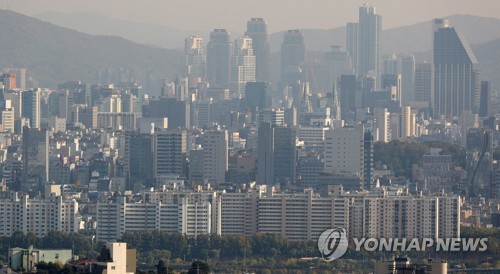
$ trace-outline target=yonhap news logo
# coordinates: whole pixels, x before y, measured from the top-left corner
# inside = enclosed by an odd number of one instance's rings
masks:
[[[320,236],[318,240],[318,248],[321,253],[323,260],[327,261],[331,261],[335,259],[339,258],[345,254],[347,250],[348,242],[346,230],[343,228],[336,228],[334,229],[330,229],[323,232]]]
[[[425,251],[448,252],[460,251],[473,252],[483,252],[487,250],[487,246],[488,238],[439,238],[435,239],[431,238],[382,238],[378,239],[374,238],[352,238],[352,251],[360,252],[361,250],[371,252],[380,251],[378,252],[413,251]],[[341,257],[346,253],[349,243],[345,228],[340,227],[333,229],[328,229],[321,234],[318,240],[318,248],[324,260],[329,262]]]

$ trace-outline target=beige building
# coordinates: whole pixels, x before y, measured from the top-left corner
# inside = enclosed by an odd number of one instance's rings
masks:
[[[106,258],[106,261],[93,263],[92,269],[92,273],[113,274],[134,274],[136,271],[136,249],[127,249],[127,243],[114,242],[116,243],[108,243],[104,246],[109,251],[110,259]]]

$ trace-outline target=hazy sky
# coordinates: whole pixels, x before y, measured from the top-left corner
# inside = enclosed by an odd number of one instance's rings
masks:
[[[297,28],[332,28],[344,25],[346,22],[357,21],[357,14],[359,5],[368,1],[350,0],[252,0],[245,1],[235,0],[86,0],[0,0],[0,9],[8,8],[28,15],[32,15],[45,11],[62,11],[66,12],[89,11],[99,12],[113,18],[141,22],[155,23],[183,30],[210,30],[214,28],[225,28],[242,32],[246,26],[247,19],[254,17],[262,17],[267,20],[271,32],[281,30]],[[377,7],[377,12],[383,16],[383,29],[390,28],[454,14],[468,14],[491,17],[500,17],[500,0],[373,0],[368,2]]]

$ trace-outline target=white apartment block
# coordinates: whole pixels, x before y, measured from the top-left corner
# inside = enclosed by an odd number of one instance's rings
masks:
[[[317,240],[320,234],[327,229],[341,227],[345,228],[349,237],[400,238],[447,238],[460,236],[460,197],[443,195],[430,197],[409,194],[406,189],[387,189],[383,188],[353,193],[344,192],[341,186],[331,187],[329,196],[322,197],[308,188],[301,193],[276,193],[272,187],[258,186],[245,192],[230,193],[209,191],[187,192],[179,191],[143,192],[144,203],[129,203],[123,198],[119,198],[117,202],[99,203],[97,208],[98,216],[97,239],[103,241],[112,241],[120,238],[125,231],[144,230],[155,230],[180,233],[190,236],[206,234],[229,235],[253,235],[257,233],[277,233],[291,240]]]
[[[0,236],[10,237],[15,231],[21,231],[24,233],[32,232],[38,236],[46,236],[50,231],[71,232],[78,232],[80,221],[78,214],[78,203],[74,200],[65,200],[61,197],[51,197],[47,199],[30,198],[26,195],[20,198],[19,193],[13,192],[9,198],[5,199],[0,199]]]
[[[212,205],[209,201],[198,203],[190,203],[190,198],[179,195],[175,195],[170,199],[178,201],[173,203],[163,203],[160,201],[153,203],[144,202],[138,203],[135,202],[131,203],[127,202],[125,197],[117,198],[116,202],[97,203],[97,232],[96,239],[102,241],[114,241],[120,239],[123,234],[128,231],[156,230],[174,233],[181,233],[188,236],[195,236],[203,234],[208,234],[217,233],[217,220],[213,225],[212,209]]]

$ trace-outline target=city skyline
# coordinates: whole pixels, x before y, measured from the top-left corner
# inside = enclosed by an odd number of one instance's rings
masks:
[[[48,11],[69,12],[95,12],[103,14],[111,18],[144,23],[150,23],[175,28],[180,30],[207,31],[214,28],[225,28],[243,33],[246,27],[243,18],[261,17],[267,20],[269,25],[269,32],[300,28],[316,28],[325,29],[343,26],[347,22],[354,21],[357,17],[356,8],[368,1],[349,1],[345,3],[314,1],[286,5],[282,0],[270,2],[259,0],[254,1],[243,9],[235,3],[230,3],[224,0],[197,3],[198,9],[192,9],[192,3],[152,1],[147,5],[138,2],[125,5],[120,1],[112,0],[104,2],[93,0],[82,2],[55,0],[49,3],[30,0],[21,2],[9,0],[1,0],[0,8],[19,12],[32,16]],[[482,0],[478,3],[464,0],[446,0],[435,2],[428,0],[406,3],[403,10],[399,6],[400,2],[392,0],[373,0],[368,2],[377,8],[378,12],[384,15],[384,29],[389,29],[406,25],[410,25],[437,17],[446,17],[455,14],[468,14],[486,17],[500,18],[496,12],[500,7],[500,2],[493,0]],[[171,10],[190,10],[191,16],[185,16],[185,13],[169,12]],[[400,14],[405,10],[412,10],[411,14],[406,12],[404,17]],[[433,10],[427,9],[431,3]],[[223,5],[224,9],[216,8]]]

